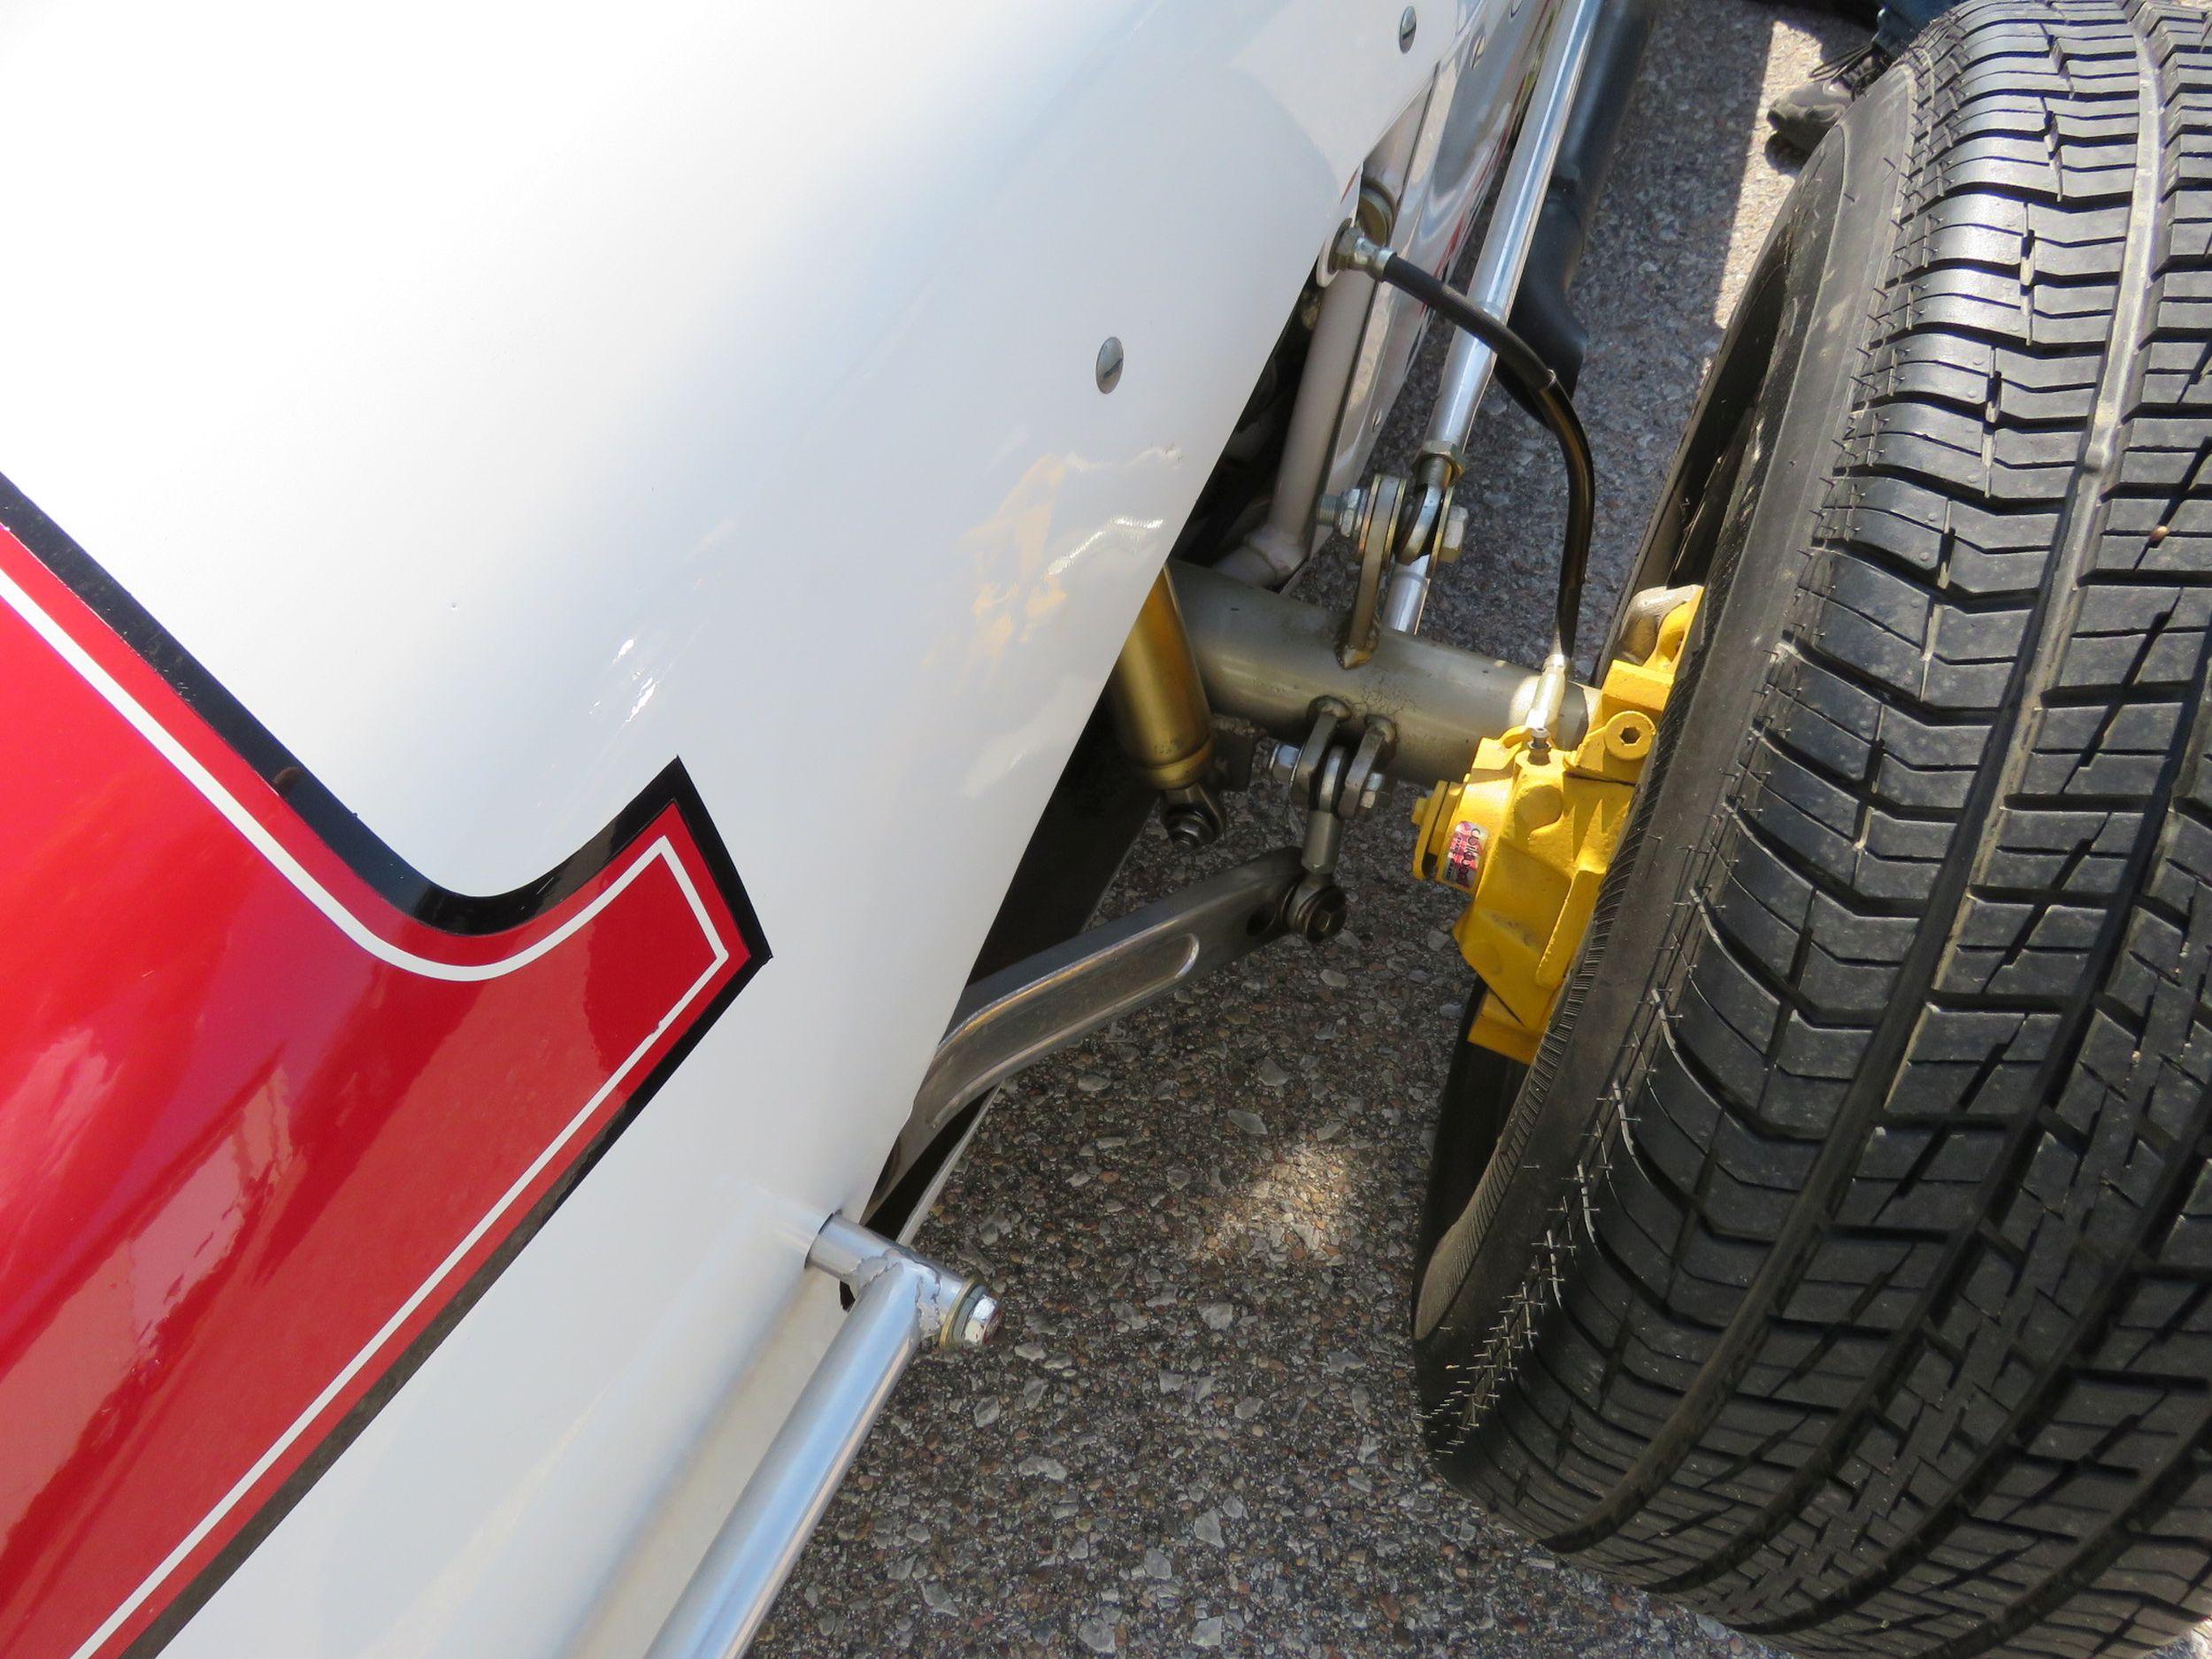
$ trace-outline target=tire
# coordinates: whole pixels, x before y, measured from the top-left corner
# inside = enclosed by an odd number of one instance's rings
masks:
[[[1427,1440],[1449,1479],[1560,1551],[1806,1654],[2143,1653],[2212,1615],[2212,728],[2204,697],[2212,604],[2212,55],[2203,12],[2110,0],[1965,0],[1873,89],[1809,165],[1724,345],[1636,577],[1706,580],[1698,639],[1583,955],[1532,1068],[1456,1064],[1438,1140],[1413,1331]]]

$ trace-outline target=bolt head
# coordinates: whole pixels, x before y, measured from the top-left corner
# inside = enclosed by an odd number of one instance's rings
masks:
[[[995,1333],[1001,1318],[1001,1306],[994,1295],[979,1286],[970,1290],[955,1317],[953,1334],[955,1345],[964,1347],[979,1347],[987,1342]]]
[[[1348,896],[1329,877],[1310,873],[1300,880],[1286,898],[1283,920],[1288,931],[1317,946],[1334,937],[1342,929],[1348,914]]]
[[[1417,27],[1417,18],[1416,9],[1410,5],[1404,9],[1399,20],[1397,35],[1398,43],[1402,53],[1409,51],[1414,42]]]
[[[1102,393],[1110,393],[1118,384],[1122,373],[1125,359],[1124,347],[1118,337],[1110,336],[1102,344],[1096,357],[1094,373],[1097,386]]]
[[[1326,942],[1340,932],[1348,916],[1348,898],[1340,887],[1329,884],[1313,894],[1300,908],[1298,915],[1293,919],[1293,926],[1309,943],[1318,945]]]
[[[1178,846],[1193,849],[1207,846],[1216,840],[1219,832],[1210,815],[1196,806],[1178,805],[1171,807],[1164,813],[1163,826],[1170,841]]]

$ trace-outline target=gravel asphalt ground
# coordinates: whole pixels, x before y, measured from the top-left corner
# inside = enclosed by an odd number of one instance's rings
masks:
[[[1450,894],[1407,880],[1403,794],[1348,839],[1349,932],[1321,952],[1285,943],[1033,1070],[1003,1093],[919,1246],[987,1275],[1010,1311],[1000,1341],[980,1355],[919,1365],[901,1386],[755,1651],[767,1659],[887,1655],[1660,1655],[1715,1659],[1770,1651],[1702,1617],[1558,1562],[1432,1479],[1418,1443],[1405,1328],[1416,1218],[1432,1118],[1468,982],[1445,933],[1456,911]],[[1831,14],[1743,0],[1672,0],[1655,37],[1577,298],[1600,326],[1578,398],[1597,452],[1602,491],[1590,614],[1604,618],[1725,319],[1794,169],[1767,141],[1763,104],[1854,34]],[[1428,632],[1526,662],[1541,648],[1562,518],[1556,458],[1540,431],[1498,397],[1480,422],[1468,557],[1440,582]],[[1294,838],[1279,789],[1242,797],[1233,833],[1197,863],[1210,870]],[[1150,831],[1106,903],[1117,914],[1184,885],[1194,870]],[[1406,468],[1441,357],[1433,340],[1386,434],[1379,459]]]

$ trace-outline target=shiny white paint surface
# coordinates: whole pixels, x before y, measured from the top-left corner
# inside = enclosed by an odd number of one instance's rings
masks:
[[[572,852],[673,756],[686,763],[753,896],[774,958],[534,1243],[168,1650],[174,1655],[474,1658],[640,1650],[833,1325],[834,1290],[800,1277],[818,1218],[867,1193],[1023,845],[1132,618],[1335,219],[1346,180],[1477,8],[1429,0],[1414,52],[1397,50],[1398,0],[764,5],[305,7],[53,0],[0,14],[0,139],[15,246],[0,272],[0,465],[388,843],[438,883],[501,892]],[[1125,342],[1127,368],[1111,397],[1092,384],[1105,335]]]

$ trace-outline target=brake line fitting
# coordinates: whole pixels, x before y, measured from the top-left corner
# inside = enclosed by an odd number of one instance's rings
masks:
[[[1463,780],[1439,784],[1416,809],[1415,875],[1455,888],[1470,900],[1453,933],[1463,956],[1486,987],[1468,1040],[1525,1063],[1530,1063],[1589,928],[1686,649],[1702,590],[1691,587],[1640,593],[1630,606],[1618,654],[1607,669],[1587,734],[1571,748],[1547,736],[1538,725],[1539,709],[1501,738],[1484,739]]]

